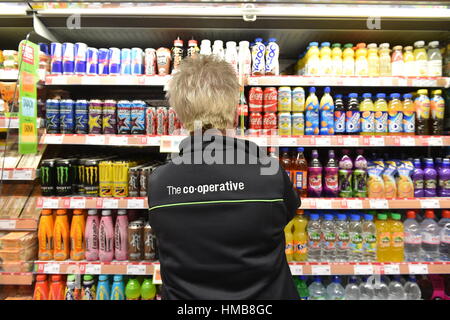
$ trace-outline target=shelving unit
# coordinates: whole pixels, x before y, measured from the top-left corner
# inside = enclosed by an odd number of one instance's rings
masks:
[[[34,277],[34,274],[30,272],[20,273],[12,273],[0,272],[0,285],[32,285]]]

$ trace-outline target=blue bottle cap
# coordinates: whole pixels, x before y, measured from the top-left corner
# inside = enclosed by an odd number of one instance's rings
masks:
[[[322,42],[321,45],[321,47],[329,46],[328,47],[330,46],[330,42]]]
[[[398,93],[392,93],[391,95],[390,93],[390,98],[393,99],[399,99],[400,98],[400,94]]]
[[[269,42],[275,42],[278,40],[275,38],[269,38]]]
[[[357,277],[353,276],[351,276],[349,280],[350,283],[357,283],[358,281]]]
[[[325,214],[324,216],[325,220],[330,221],[332,221],[334,217],[333,216],[332,214]]]
[[[310,93],[315,93],[316,92],[316,88],[314,87],[310,87],[309,90]]]
[[[289,152],[289,148],[287,147],[281,147],[280,150],[282,152]]]
[[[263,39],[258,37],[258,38],[255,39],[255,43],[260,42],[264,41],[263,40]]]
[[[411,282],[416,282],[417,280],[415,276],[411,275],[408,277],[408,280]]]
[[[314,278],[314,282],[321,282],[321,277],[319,276],[315,276]]]
[[[412,94],[407,93],[403,95],[403,98],[406,99],[411,99],[412,98]]]
[[[319,214],[311,214],[310,217],[311,220],[319,220]]]
[[[107,281],[108,280],[108,276],[106,275],[100,275],[99,277],[99,281]]]
[[[360,215],[356,214],[352,214],[351,216],[351,220],[354,221],[360,221]]]
[[[356,93],[350,93],[349,96],[349,98],[357,98],[358,96],[358,94]]]
[[[330,93],[331,91],[330,87],[325,87],[324,89],[324,93]]]
[[[387,96],[383,93],[377,93],[376,98],[379,99],[385,99],[386,97]]]
[[[347,220],[347,216],[344,214],[338,214],[338,220],[343,221]]]
[[[342,94],[336,94],[335,97],[335,99],[342,99]]]
[[[300,278],[298,279],[305,281],[307,280],[307,277],[303,275],[298,277]]]
[[[297,150],[297,152],[304,152],[304,148],[302,147],[298,147]]]
[[[369,214],[365,214],[364,217],[364,219],[369,221],[373,221],[373,215]]]
[[[123,280],[123,276],[121,275],[115,275],[113,279],[114,279],[115,282],[118,282]]]
[[[372,98],[372,94],[370,93],[364,93],[363,96],[364,99],[368,99],[367,98],[371,99]]]
[[[314,46],[318,46],[318,42],[310,42],[309,45],[310,47]]]
[[[335,283],[340,283],[341,281],[339,276],[333,276],[333,278],[332,282]]]

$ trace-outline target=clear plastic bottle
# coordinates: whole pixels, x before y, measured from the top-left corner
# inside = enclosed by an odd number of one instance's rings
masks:
[[[326,298],[327,293],[325,288],[323,284],[322,285],[321,277],[315,275],[314,280],[308,287],[309,295],[309,299],[312,300],[325,300]]]
[[[420,227],[422,239],[422,261],[437,261],[439,257],[440,233],[440,229],[438,225],[435,220],[435,215],[433,210],[425,210],[425,219],[421,222]]]
[[[368,64],[369,76],[375,77],[379,76],[379,60],[377,44],[375,43],[371,43],[367,45],[368,52],[367,55]]]
[[[315,262],[321,261],[322,252],[321,235],[321,227],[319,218],[319,214],[311,214],[308,223],[307,227],[308,239],[308,260]]]
[[[431,41],[428,45],[428,49],[427,53],[428,59],[428,76],[433,77],[438,77],[442,76],[442,56],[439,47],[439,42],[437,41]]]
[[[355,76],[368,76],[369,74],[369,66],[367,58],[367,53],[366,44],[364,43],[358,43],[356,47],[357,49],[355,55],[356,56],[355,61]]]
[[[351,214],[351,220],[349,224],[350,249],[349,260],[351,262],[359,262],[363,261],[363,244],[362,231],[362,227],[360,219],[360,215],[356,214]]]
[[[206,39],[205,39],[201,41],[200,50],[200,55],[210,55],[212,54],[211,45],[211,41]]]
[[[320,66],[320,52],[318,46],[318,42],[313,42],[309,43],[309,48],[307,54],[306,71],[306,75],[317,75],[319,74]]]
[[[368,277],[363,277],[360,284],[359,283],[360,295],[360,300],[373,300],[374,298],[374,289],[372,284],[368,281]]]
[[[416,219],[416,212],[411,210],[407,212],[407,218],[404,222],[404,230],[405,236],[404,249],[405,261],[412,262],[420,261],[421,243],[421,233],[419,224]]]
[[[428,75],[428,58],[426,50],[424,46],[425,46],[425,42],[423,41],[416,41],[414,44],[414,51],[413,51],[415,63],[415,75],[417,76],[421,76],[423,77]]]
[[[411,46],[406,46],[404,49],[403,59],[404,63],[404,76],[413,76],[416,74],[415,67],[415,60],[413,52],[413,47]]]
[[[389,43],[381,43],[379,47],[380,67],[380,76],[390,76],[392,75],[391,68],[391,60],[390,51],[392,51],[388,48],[390,47]]]
[[[348,283],[345,288],[345,300],[360,300],[360,289],[357,283],[358,279],[354,276],[353,276],[349,279]]]
[[[399,276],[394,276],[393,280],[390,282],[388,287],[389,289],[389,300],[405,300],[406,296],[405,291],[401,282],[401,277]]]
[[[421,300],[421,296],[422,296],[420,287],[417,283],[415,276],[410,275],[407,281],[404,286],[404,290],[406,295],[406,300]]]
[[[389,298],[389,291],[388,286],[382,278],[378,282],[376,279],[374,286],[374,300],[388,300]]]
[[[228,41],[227,43],[226,41],[225,57],[225,61],[226,61],[231,64],[236,73],[238,73],[238,55],[237,51],[236,42],[232,41]]]
[[[339,43],[336,43],[332,44],[332,53],[331,51],[332,59],[332,75],[338,76],[342,75],[342,62],[343,64],[342,57],[342,53],[341,44]]]
[[[363,249],[363,261],[368,262],[376,262],[376,247],[377,243],[376,234],[376,228],[374,222],[373,223],[374,218],[372,214],[364,214],[364,220],[362,224]]]
[[[393,52],[391,58],[391,66],[392,76],[404,76],[404,61],[402,49],[403,47],[400,45],[398,45],[393,47]]]
[[[333,215],[329,214],[325,214],[324,219],[321,223],[322,243],[322,252],[321,261],[328,262],[333,262],[336,257],[336,235],[334,222]]]
[[[319,73],[321,75],[331,75],[332,73],[332,62],[331,55],[330,42],[323,42],[322,44],[321,42],[320,55],[320,63],[319,68],[320,66]]]
[[[439,222],[438,221],[438,225],[440,228],[440,244],[439,248],[440,260],[445,261],[450,261],[450,210],[443,210],[442,212],[442,216]]]
[[[345,262],[349,261],[349,249],[350,251],[349,242],[350,239],[349,234],[349,223],[345,214],[338,214],[337,219],[335,223],[336,240],[336,262]]]
[[[333,276],[332,282],[328,285],[326,289],[327,291],[327,300],[344,300],[345,298],[345,290],[341,283],[341,280],[339,276]]]
[[[355,75],[355,63],[353,45],[354,44],[348,43],[344,45],[343,56],[343,60],[342,75],[347,76],[351,76]]]

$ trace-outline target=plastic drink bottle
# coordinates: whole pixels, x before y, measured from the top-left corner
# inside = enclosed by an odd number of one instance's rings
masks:
[[[390,282],[388,287],[389,291],[389,300],[404,300],[406,299],[406,295],[402,283],[401,285],[401,280],[400,276],[396,275],[391,282]]]
[[[403,104],[402,102],[403,110],[403,129],[404,135],[414,135],[415,133],[415,120],[416,122],[415,108],[414,104],[412,100],[412,95],[410,94],[404,94],[403,97]]]
[[[403,130],[403,107],[401,102],[399,93],[390,93],[390,98],[388,106],[388,132],[393,135],[398,135],[402,134]]]
[[[320,69],[320,53],[317,42],[312,42],[310,43],[309,44],[309,48],[307,54],[307,56],[306,75],[319,75]]]
[[[362,224],[363,251],[363,261],[372,262],[376,262],[376,247],[377,243],[376,234],[376,227],[373,221],[373,215],[369,214],[364,214],[364,220]]]
[[[265,60],[266,48],[263,42],[262,38],[257,38],[256,37],[254,46],[252,48],[252,75],[264,75],[265,73]]]
[[[443,210],[442,212],[442,216],[439,222],[438,221],[438,225],[440,228],[440,244],[439,249],[440,259],[443,261],[450,261],[450,210]]]
[[[99,226],[99,257],[100,261],[105,262],[112,262],[114,255],[114,228],[111,214],[111,210],[102,210],[102,215]]]
[[[429,133],[430,106],[431,107],[429,98],[428,97],[428,90],[424,89],[417,90],[418,95],[414,102],[416,114],[416,134],[421,135],[428,135]]]
[[[322,283],[321,278],[322,277],[316,276],[315,275],[314,280],[308,287],[309,295],[309,299],[312,300],[325,300],[326,298],[326,290]]]
[[[84,260],[85,258],[85,220],[84,211],[77,209],[73,211],[72,221],[70,231],[70,239],[71,243],[70,258],[75,261]]]
[[[307,189],[308,197],[320,197],[322,193],[322,171],[323,169],[319,159],[318,150],[312,150],[311,160],[308,167],[308,187]]]
[[[292,262],[294,257],[294,241],[293,232],[292,232],[294,220],[292,220],[285,226],[284,230],[285,238],[285,250],[286,258],[288,262]]]
[[[279,53],[280,51],[276,38],[269,38],[269,41],[266,47],[265,56],[265,74],[268,75],[279,75]]]
[[[309,298],[309,292],[308,287],[306,283],[306,276],[300,276],[297,278],[296,285],[297,291],[300,297],[300,300],[308,300]]]
[[[389,296],[389,291],[388,287],[382,278],[380,281],[375,281],[375,284],[373,285],[374,293],[374,300],[388,300]]]
[[[321,261],[322,251],[321,240],[321,227],[318,214],[311,214],[307,225],[308,243],[308,261],[316,262]]]
[[[236,42],[232,41],[228,41],[227,43],[226,41],[225,57],[225,61],[226,61],[231,64],[236,73],[238,73],[238,54],[236,44]]]
[[[125,288],[125,294],[126,300],[139,300],[140,296],[140,285],[138,280],[136,279],[138,278],[130,278]]]
[[[398,45],[393,47],[393,52],[391,58],[391,66],[392,76],[404,76],[404,64],[402,48],[404,48],[400,45]]]
[[[373,135],[375,123],[374,125],[374,118],[375,114],[374,109],[374,105],[372,101],[372,97],[371,93],[364,93],[363,95],[363,99],[360,104],[359,107],[360,114],[361,130],[360,135]]]
[[[376,44],[375,43],[371,43],[367,45],[367,51],[368,71],[368,75],[372,77],[378,77],[379,75],[379,62],[378,49]]]
[[[390,54],[389,43],[384,43],[380,44],[379,49],[380,76],[391,76],[392,73],[391,68],[391,58]]]
[[[440,229],[438,225],[435,220],[434,210],[425,210],[425,219],[420,223],[420,227],[422,239],[422,261],[437,261],[439,257],[440,233]]]
[[[51,275],[51,280],[49,290],[49,296],[48,300],[65,300],[64,298],[65,286],[63,282],[62,281],[62,276],[60,275]]]
[[[67,300],[80,300],[81,298],[81,291],[79,287],[77,287],[76,280],[76,275],[71,274],[67,276],[66,286],[64,294],[64,299]]]
[[[334,96],[336,97],[335,98],[334,119],[334,128],[335,134],[344,135],[346,132],[346,112],[341,93]]]
[[[337,219],[335,223],[336,241],[336,262],[344,262],[349,261],[349,249],[350,251],[349,243],[350,239],[349,234],[349,224],[347,218],[345,214],[338,214]]]
[[[39,223],[38,233],[39,251],[38,256],[39,254],[39,260],[53,260],[53,231],[54,227],[52,210],[47,210],[45,209],[41,211],[41,215]]]
[[[194,57],[198,55],[200,51],[199,46],[198,48],[198,43],[196,40],[192,39],[188,41],[188,45],[187,54],[188,57]]]
[[[63,261],[69,258],[70,243],[69,236],[69,224],[66,210],[57,210],[57,214],[54,226],[54,233],[53,231],[54,239],[54,259],[57,261]]]
[[[156,287],[153,283],[151,278],[146,278],[143,282],[141,288],[141,299],[144,300],[154,300],[156,296]]]
[[[427,197],[436,197],[437,195],[436,191],[437,185],[437,173],[434,167],[434,163],[432,158],[426,158],[425,160],[424,175],[424,196]]]
[[[386,95],[383,93],[378,93],[376,96],[376,100],[374,104],[374,109],[375,113],[374,117],[375,131],[375,135],[385,135],[388,131],[388,108],[386,100],[385,101]]]
[[[433,77],[438,77],[442,76],[442,56],[439,47],[439,42],[437,41],[431,41],[428,45],[428,49],[427,53],[428,59],[428,76]]]
[[[111,289],[110,301],[111,300],[124,300],[125,298],[125,290],[123,280],[123,276],[121,275],[115,275],[113,279],[113,283]]]
[[[357,93],[350,93],[349,95],[349,99],[346,111],[346,132],[349,134],[359,134],[360,130],[360,117],[359,106],[358,97]]]
[[[391,234],[391,248],[389,256],[389,262],[404,262],[404,227],[401,221],[401,215],[397,213],[392,213],[391,218],[388,222]]]
[[[213,44],[212,53],[214,55],[220,59],[220,60],[224,60],[225,58],[225,52],[223,46],[223,41],[221,40],[215,40]]]
[[[363,277],[361,282],[359,286],[360,292],[360,300],[373,300],[374,298],[374,289],[372,284],[368,281],[368,277]]]
[[[47,279],[47,275],[38,275],[37,274],[36,279],[35,287],[33,295],[33,300],[49,300],[49,289]]]
[[[83,283],[82,287],[81,300],[95,300],[96,294],[96,288],[94,278],[92,275],[84,275],[83,278]]]
[[[109,280],[107,275],[99,275],[98,281],[98,285],[96,295],[96,300],[110,300],[111,289],[110,286]]]
[[[431,122],[431,135],[442,135],[443,131],[444,120],[445,106],[445,101],[442,96],[442,90],[432,90],[432,97],[430,101],[430,106],[431,116],[430,114]]]
[[[337,160],[336,161],[334,150],[329,150],[328,155],[328,161],[325,167],[324,174],[324,195],[327,197],[331,197],[333,198],[338,197],[339,192],[338,177],[338,172],[339,170]]]
[[[349,261],[352,262],[358,262],[363,261],[363,246],[362,225],[360,220],[360,216],[356,214],[352,214],[351,219],[349,225],[349,244],[350,248]]]
[[[174,42],[171,52],[172,60],[172,72],[175,73],[178,69],[183,58],[184,54],[184,50],[183,46],[184,46],[183,40],[180,40],[178,36],[177,38]]]
[[[428,58],[426,50],[424,46],[425,46],[425,42],[423,41],[416,41],[414,44],[414,51],[413,51],[415,63],[415,75],[417,76],[421,76],[423,77],[428,75]]]
[[[252,54],[251,54],[248,41],[240,41],[239,43],[238,58],[238,74],[240,77],[244,76],[248,76],[251,74],[251,70]]]
[[[320,131],[319,122],[319,102],[317,97],[315,93],[316,91],[315,87],[310,87],[309,91],[309,95],[306,100],[305,115],[305,135],[318,135]]]
[[[420,287],[417,283],[415,276],[410,275],[407,281],[404,286],[405,296],[406,294],[406,300],[421,300],[421,296],[422,296]]]
[[[442,190],[441,185],[442,187],[442,182],[440,181],[440,177],[439,173],[442,167],[442,158],[440,157],[436,157],[435,160],[435,169],[437,173],[437,178],[436,191],[436,195],[439,196],[440,196]]]
[[[211,45],[211,41],[207,39],[205,39],[201,41],[200,50],[200,55],[210,55],[212,54]]]
[[[117,215],[114,231],[114,255],[116,260],[121,261],[127,260],[128,254],[128,219],[126,210],[118,210]]]
[[[415,60],[413,52],[413,47],[411,46],[406,46],[404,49],[403,61],[404,63],[404,76],[414,76],[416,75],[416,71]]]
[[[364,198],[368,196],[367,183],[367,169],[368,165],[367,161],[361,153],[355,158],[355,168],[353,172],[353,179],[352,183],[353,191],[353,197],[360,198]],[[358,151],[362,153],[359,149]]]
[[[332,63],[331,54],[330,43],[328,42],[323,42],[322,44],[321,42],[320,55],[320,63],[319,68],[320,66],[319,73],[321,75],[332,75]]]
[[[335,43],[333,44],[332,45],[331,55],[332,63],[332,69],[331,74],[337,76],[343,75],[342,74],[342,66],[343,62],[342,57],[342,53],[341,44],[339,43]]]
[[[291,178],[293,182],[294,187],[300,197],[307,197],[307,175],[308,165],[306,160],[304,156],[304,148],[297,148],[297,153],[295,158],[291,160]]]
[[[333,99],[330,94],[330,87],[325,87],[324,91],[324,95],[322,97],[320,101],[320,108],[319,106],[320,114],[320,135],[334,135],[334,104]]]
[[[293,255],[293,261],[308,261],[308,252],[307,246],[308,238],[306,230],[307,225],[308,221],[304,215],[305,214],[297,214],[293,221],[294,232],[293,235],[293,246],[294,250]]]
[[[404,222],[404,249],[405,261],[412,262],[420,261],[421,251],[421,243],[422,241],[420,228],[419,224],[416,219],[416,212],[411,210],[407,212],[407,218]]]
[[[292,176],[291,172],[292,162],[291,158],[289,154],[289,148],[285,147],[281,148],[280,149],[280,154],[281,152],[280,159],[280,163],[282,167],[285,171],[289,178],[292,180]]]
[[[355,70],[355,76],[368,76],[369,74],[369,67],[367,57],[367,53],[366,44],[364,43],[358,43],[356,47]]]
[[[322,243],[322,255],[321,260],[328,262],[334,262],[336,255],[336,235],[334,222],[333,215],[329,214],[325,214],[324,219],[321,223]]]
[[[442,164],[439,169],[438,171],[439,179],[439,192],[438,196],[443,197],[450,197],[450,159],[448,158],[444,158]]]
[[[339,187],[339,197],[346,198],[352,197],[353,192],[352,183],[353,178],[352,173],[353,175],[352,167],[353,169],[353,163],[348,154],[344,154],[339,163],[338,179]]]
[[[417,197],[424,197],[424,172],[422,168],[421,160],[419,159],[414,159],[413,163],[414,165],[414,170],[412,176],[413,181],[414,185],[414,196]]]
[[[359,287],[357,283],[357,279],[355,276],[351,276],[345,288],[345,300],[359,300],[360,298],[360,291]]]
[[[377,262],[388,262],[391,243],[391,234],[389,226],[387,220],[387,214],[378,214],[377,219],[375,223],[377,234]]]
[[[90,261],[94,261],[98,260],[99,256],[99,218],[97,214],[97,210],[93,209],[88,210],[88,215],[86,223],[85,236],[86,250],[85,254],[86,256],[86,260]]]
[[[341,280],[339,276],[333,276],[332,282],[327,286],[327,299],[330,300],[344,300],[345,298],[345,290],[341,283]]]
[[[348,43],[344,45],[343,55],[343,59],[342,74],[345,76],[351,76],[355,75],[355,64],[354,55],[353,44],[349,43]]]

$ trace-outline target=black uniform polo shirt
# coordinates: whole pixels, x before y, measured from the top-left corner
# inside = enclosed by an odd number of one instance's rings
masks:
[[[150,222],[157,237],[163,287],[162,298],[169,299],[299,299],[285,255],[285,244],[284,227],[293,217],[300,202],[290,180],[275,158],[269,157],[253,142],[219,135],[190,136],[180,143],[180,155],[168,163],[157,168],[151,175],[149,185]],[[268,174],[261,174],[263,169],[276,168]],[[211,155],[219,164],[211,164]]]

